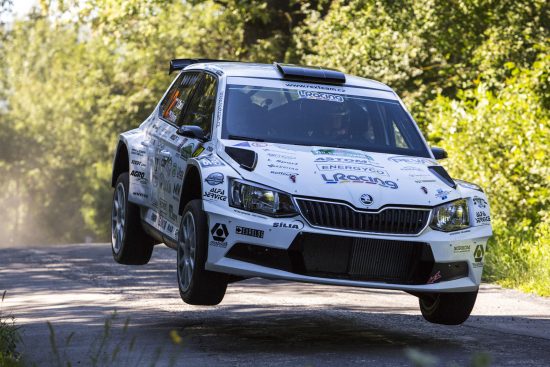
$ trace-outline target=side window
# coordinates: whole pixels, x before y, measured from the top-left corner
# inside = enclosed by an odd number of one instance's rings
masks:
[[[163,118],[173,123],[176,123],[181,114],[185,109],[196,85],[200,78],[200,74],[195,72],[190,73],[183,73],[173,86],[161,104],[160,113]]]
[[[185,115],[181,124],[184,125],[195,125],[201,127],[207,134],[211,132],[211,127],[213,119],[217,86],[216,78],[208,74],[204,74],[204,78],[194,94],[185,113]]]

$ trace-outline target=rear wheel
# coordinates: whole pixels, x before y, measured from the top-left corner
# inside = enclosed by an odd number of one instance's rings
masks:
[[[419,302],[421,311],[424,318],[428,321],[432,323],[450,325],[459,325],[466,321],[470,315],[475,303],[478,291],[471,292],[451,293],[426,293],[419,296]]]
[[[223,274],[204,270],[207,257],[208,235],[208,226],[206,214],[202,210],[201,200],[192,200],[185,206],[179,230],[177,252],[177,276],[180,295],[183,301],[189,304],[196,305],[215,305],[221,302],[225,294],[227,286],[227,277]]]
[[[144,231],[141,225],[140,211],[138,206],[128,201],[129,175],[127,171],[118,176],[113,197],[111,228],[112,238],[112,251],[113,257],[118,263],[130,265],[143,265],[149,262],[153,250],[154,242]]]

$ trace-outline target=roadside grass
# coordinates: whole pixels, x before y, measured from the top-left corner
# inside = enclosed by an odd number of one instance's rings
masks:
[[[22,366],[19,356],[16,350],[17,345],[21,340],[13,315],[9,314],[4,314],[2,307],[7,291],[5,290],[2,294],[0,305],[0,366],[11,367]]]
[[[487,264],[484,276],[484,280],[497,283],[505,287],[516,288],[529,293],[533,293],[543,296],[550,296],[550,221],[543,221],[534,226],[527,222],[509,224],[496,221],[493,226],[494,230],[494,235],[489,242],[486,257]]]
[[[116,311],[113,314],[105,319],[101,335],[94,339],[85,355],[87,356],[85,360],[75,360],[75,356],[70,355],[70,349],[77,333],[73,332],[63,338],[57,336],[53,323],[47,322],[49,330],[49,340],[51,349],[52,361],[52,365],[60,367],[70,367],[78,365],[83,365],[95,367],[110,366],[139,366],[143,365],[152,366],[156,366],[161,360],[164,351],[162,347],[157,347],[152,350],[138,346],[136,336],[131,337],[128,333],[130,323],[130,319],[126,318],[120,330],[116,325],[118,320],[118,315]],[[172,330],[169,335],[171,341],[174,345],[178,345],[182,344],[182,339],[176,330]],[[168,365],[174,367],[181,348],[168,358]],[[166,360],[162,359],[162,365],[166,365]],[[147,360],[143,359],[148,356]]]

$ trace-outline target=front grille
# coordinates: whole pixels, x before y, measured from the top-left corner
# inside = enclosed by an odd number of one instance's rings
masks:
[[[389,208],[377,213],[372,213],[361,211],[357,211],[344,204],[338,203],[317,201],[302,199],[296,199],[301,212],[310,224],[314,226],[363,232],[401,234],[417,234],[426,226],[430,213],[430,209]]]
[[[434,258],[430,247],[427,243],[408,241],[398,241],[381,239],[332,236],[308,233],[300,233],[287,250],[278,249],[255,245],[236,243],[226,256],[235,259],[307,276],[326,278],[366,281],[377,281],[396,284],[425,284],[434,268]],[[443,272],[440,280],[444,280],[448,273]]]

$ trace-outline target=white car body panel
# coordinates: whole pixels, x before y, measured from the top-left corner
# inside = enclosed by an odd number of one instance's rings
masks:
[[[158,117],[158,106],[150,117],[136,129],[121,134],[120,142],[126,145],[129,154],[130,186],[129,200],[141,206],[144,221],[170,239],[177,241],[180,216],[178,208],[184,176],[188,166],[196,166],[201,174],[203,208],[208,217],[209,229],[221,223],[228,230],[221,241],[210,234],[206,269],[247,277],[252,276],[327,284],[403,290],[413,292],[460,292],[476,290],[481,280],[486,242],[492,235],[487,198],[483,192],[459,185],[453,188],[434,175],[427,167],[440,165],[432,158],[405,156],[346,149],[221,139],[226,84],[235,84],[320,89],[336,94],[351,94],[402,102],[392,89],[381,83],[347,75],[346,85],[340,86],[283,81],[272,65],[228,63],[190,65],[186,70],[208,70],[218,75],[218,89],[211,141],[201,144],[196,140],[177,135],[175,126]],[[300,233],[427,243],[431,249],[435,263],[467,262],[469,275],[463,278],[426,284],[397,284],[386,282],[364,281],[308,276],[225,257],[236,242],[276,249],[287,250]],[[383,233],[369,233],[314,227],[301,214],[288,218],[274,218],[229,207],[228,184],[231,179],[238,179],[266,186],[290,194],[295,198],[343,202],[359,211],[376,212],[392,206],[426,209],[462,198],[468,198],[471,228],[448,233],[435,230],[426,225],[420,233],[404,235]],[[251,150],[257,153],[257,164],[252,171],[243,168],[225,152],[226,146]],[[374,200],[367,206],[360,200],[363,194],[369,194]],[[166,162],[158,161],[161,150],[166,154]],[[242,228],[251,229],[254,235],[243,234]]]

